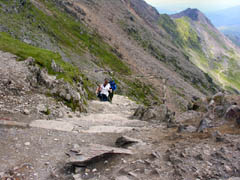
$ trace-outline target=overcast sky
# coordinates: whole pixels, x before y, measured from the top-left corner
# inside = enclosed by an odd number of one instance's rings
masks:
[[[159,9],[160,13],[164,13],[160,11],[165,11],[165,13],[172,12],[178,12],[190,7],[191,8],[197,8],[206,13],[207,12],[213,12],[219,10],[224,9],[235,6],[240,5],[240,0],[145,0],[146,2]]]

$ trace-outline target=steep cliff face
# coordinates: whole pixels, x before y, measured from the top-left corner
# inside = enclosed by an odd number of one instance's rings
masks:
[[[210,57],[205,54],[209,48],[200,40],[209,36],[214,37],[207,32],[201,37],[195,22],[205,20],[204,24],[209,23],[203,16],[196,21],[193,15],[193,19],[178,17],[175,21],[167,15],[161,15],[152,7],[141,0],[58,0],[51,1],[39,0],[11,0],[9,1],[0,1],[0,31],[10,34],[12,38],[18,39],[32,46],[35,46],[53,51],[60,55],[62,59],[66,62],[74,64],[89,80],[86,85],[93,92],[96,85],[105,77],[113,77],[117,82],[119,86],[119,93],[127,95],[140,102],[148,104],[154,101],[160,102],[164,95],[163,89],[164,83],[167,86],[169,103],[174,104],[176,109],[186,109],[188,101],[194,96],[204,96],[215,92],[219,89],[212,79],[207,73],[211,74],[211,69],[204,68],[198,64],[202,59],[196,60],[202,57],[202,52],[207,61]],[[6,51],[19,55],[23,52],[25,53],[27,49],[21,49],[16,53],[14,48],[7,48],[5,41],[1,41],[0,49]],[[211,58],[215,58],[222,51],[215,47],[214,52],[219,52],[212,55]],[[39,54],[29,53],[37,58]],[[212,26],[210,30],[214,34],[215,30]],[[195,49],[202,49],[199,53]],[[235,51],[229,42],[230,47]],[[221,35],[220,39],[225,37]],[[228,42],[227,38],[224,42]]]

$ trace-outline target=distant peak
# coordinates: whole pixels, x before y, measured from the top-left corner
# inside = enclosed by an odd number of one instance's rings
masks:
[[[213,26],[209,19],[199,10],[195,8],[189,8],[179,13],[171,15],[172,18],[178,18],[185,17],[189,17],[191,20],[200,22],[204,24],[208,24],[212,26]]]
[[[172,15],[173,18],[180,18],[184,16],[188,17],[194,21],[199,21],[202,16],[204,16],[203,13],[201,13],[198,9],[194,8],[195,9],[189,8],[179,13]]]

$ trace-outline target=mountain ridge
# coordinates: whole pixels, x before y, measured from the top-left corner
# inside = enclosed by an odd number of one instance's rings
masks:
[[[184,21],[185,23],[189,23],[189,27],[191,27],[191,31],[196,33],[200,40],[198,44],[201,44],[201,49],[200,55],[196,50],[195,52],[190,48],[191,53],[195,58],[192,59],[198,67],[204,71],[209,73],[215,80],[220,82],[223,86],[223,87],[227,88],[232,86],[231,84],[234,80],[234,73],[238,74],[238,70],[231,65],[229,65],[233,63],[237,67],[239,67],[239,62],[238,57],[239,59],[240,52],[239,48],[234,44],[216,28],[213,25],[209,19],[202,13],[198,10],[188,9],[171,17],[177,21]],[[234,86],[235,89],[239,89],[239,80],[235,78]],[[196,19],[190,19],[191,15],[200,16],[200,18]],[[218,58],[215,60],[214,59],[214,57]],[[196,61],[195,59],[199,59]],[[231,78],[228,77],[231,76]]]

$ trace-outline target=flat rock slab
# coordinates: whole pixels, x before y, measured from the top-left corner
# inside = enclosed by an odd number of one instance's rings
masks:
[[[4,126],[15,127],[19,127],[26,128],[30,126],[26,123],[19,122],[13,121],[4,120],[0,120],[0,126]]]
[[[82,130],[78,132],[87,133],[122,133],[133,130],[135,128],[133,127],[125,127],[109,126],[92,126],[91,128],[90,126],[88,130]]]
[[[66,122],[57,121],[51,120],[37,120],[30,123],[30,127],[40,128],[47,129],[62,131],[70,132],[74,129],[74,125],[70,123]]]
[[[227,180],[240,180],[240,177],[233,177],[231,178]]]
[[[96,144],[90,144],[90,145],[83,147],[79,147],[79,150],[74,149],[74,151],[70,151],[70,158],[68,164],[78,166],[85,166],[89,164],[95,160],[104,157],[105,155],[120,154],[124,154],[131,155],[134,153],[130,150],[119,148],[110,147],[102,145]]]

